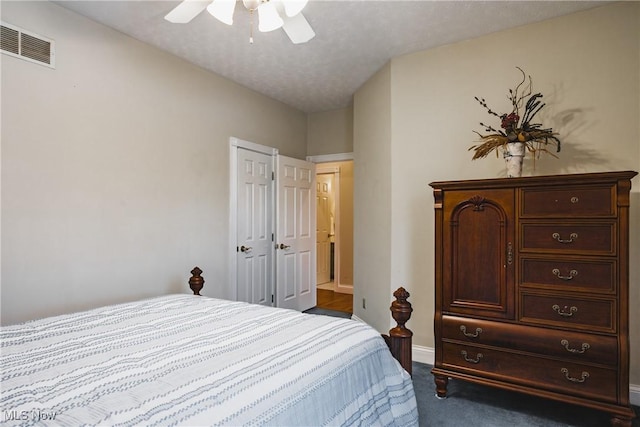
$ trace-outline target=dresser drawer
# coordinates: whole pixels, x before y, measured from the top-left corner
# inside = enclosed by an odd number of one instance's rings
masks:
[[[551,329],[453,316],[443,316],[442,322],[442,337],[444,341],[510,348],[514,350],[560,358],[579,363],[593,363],[608,366],[617,366],[617,340],[615,336],[600,335]]]
[[[558,257],[532,258],[522,257],[520,261],[520,286],[573,291],[584,291],[607,294],[615,294],[617,280],[616,276],[617,264],[614,259],[594,260],[573,259],[566,257]]]
[[[615,315],[616,311],[615,299],[588,299],[571,296],[549,295],[540,295],[521,292],[519,321],[532,324],[566,327],[583,330],[615,333],[616,329]]]
[[[477,375],[518,384],[615,403],[617,399],[617,373],[616,369],[611,369],[524,354],[514,353],[504,350],[446,342],[443,345],[443,368],[472,375]]]
[[[615,243],[616,229],[616,222],[564,222],[544,223],[521,222],[520,247],[520,252],[536,252],[581,254],[616,255]]]
[[[521,217],[566,217],[570,218],[583,217],[610,217],[616,215],[615,194],[615,186],[608,184],[603,186],[577,187],[570,187],[558,189],[540,188],[525,188],[521,190]]]

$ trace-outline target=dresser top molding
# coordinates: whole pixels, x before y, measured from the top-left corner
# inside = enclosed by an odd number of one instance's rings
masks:
[[[488,188],[519,187],[537,186],[541,185],[552,186],[563,186],[580,184],[585,183],[609,183],[621,180],[630,180],[639,173],[635,171],[617,171],[611,172],[573,174],[552,175],[519,177],[515,178],[502,178],[482,179],[455,181],[440,181],[432,182],[428,185],[436,189],[465,189],[471,187],[475,189]]]

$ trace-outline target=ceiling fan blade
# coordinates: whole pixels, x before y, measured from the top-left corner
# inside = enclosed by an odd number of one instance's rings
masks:
[[[283,29],[294,44],[298,44],[305,43],[312,39],[316,34],[302,13],[299,13],[292,17],[287,17],[286,15],[282,17],[284,22]]]
[[[281,0],[281,3],[283,3],[285,12],[287,16],[291,17],[296,15],[302,11],[308,2],[308,0]]]
[[[211,1],[193,0],[184,0],[164,17],[167,21],[174,23],[188,23],[206,8]]]

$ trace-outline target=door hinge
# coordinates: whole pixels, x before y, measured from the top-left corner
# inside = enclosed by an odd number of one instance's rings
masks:
[[[272,172],[272,180],[275,180],[275,172]]]
[[[274,303],[274,295],[272,294],[271,298],[271,302]]]
[[[274,240],[274,233],[272,233],[272,243]]]

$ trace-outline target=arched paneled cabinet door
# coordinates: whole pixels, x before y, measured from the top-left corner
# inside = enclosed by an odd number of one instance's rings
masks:
[[[514,226],[513,221],[514,193],[512,189],[501,190],[455,191],[448,193],[444,203],[444,241],[446,245],[444,249],[444,280],[450,284],[445,291],[443,309],[446,312],[512,319],[514,315],[514,279],[513,268]]]

